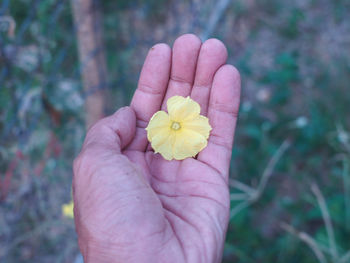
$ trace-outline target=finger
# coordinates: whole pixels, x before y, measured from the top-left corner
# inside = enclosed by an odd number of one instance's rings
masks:
[[[197,66],[194,84],[191,93],[191,98],[200,104],[201,108],[201,115],[207,115],[208,103],[209,99],[210,91],[215,73],[222,65],[226,63],[227,57],[227,52],[226,48],[222,42],[216,39],[210,39],[205,41],[200,50]]]
[[[163,102],[162,109],[165,110],[166,108],[166,103],[169,98],[175,95],[179,95],[185,97],[190,95],[191,89],[193,84],[197,61],[201,44],[201,40],[196,36],[192,34],[185,34],[176,39],[173,46],[172,59],[172,64],[169,85]]]
[[[217,72],[214,77],[212,90],[211,91],[208,112],[209,121],[212,127],[207,146],[202,152],[200,152],[197,159],[205,163],[221,173],[227,180],[232,150],[233,140],[239,107],[240,97],[240,75],[236,68],[231,65],[223,65]]]
[[[104,118],[100,120],[94,125],[90,128],[85,138],[83,146],[83,150],[85,150],[92,147],[96,148],[96,147],[108,149],[119,152],[125,148],[131,141],[135,133],[136,119],[134,111],[129,107],[123,107],[116,112],[112,115],[108,117]]]
[[[151,48],[148,54],[142,69],[137,90],[136,90],[131,102],[131,106],[134,110],[136,114],[137,126],[135,138],[128,148],[128,150],[136,150],[145,151],[147,144],[147,140],[145,128],[149,120],[155,112],[160,109],[169,80],[171,61],[171,50],[169,46],[165,44],[158,44]]]

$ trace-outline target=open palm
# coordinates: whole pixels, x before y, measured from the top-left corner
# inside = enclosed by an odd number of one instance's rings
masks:
[[[73,186],[75,209],[75,220],[79,241],[79,245],[86,262],[220,262],[229,216],[229,192],[227,182],[235,126],[239,104],[240,85],[239,74],[233,66],[226,65],[227,51],[223,44],[214,38],[202,43],[195,35],[183,35],[176,40],[172,50],[165,44],[158,44],[151,49],[144,63],[138,86],[131,103],[131,107],[122,108],[113,115],[101,120],[90,129],[86,137],[82,151],[75,161]],[[145,128],[152,115],[160,109],[166,110],[166,100],[175,95],[189,96],[201,105],[201,114],[207,116],[213,129],[208,140],[208,146],[195,158],[188,158],[182,161],[168,161],[154,153],[147,140]]]

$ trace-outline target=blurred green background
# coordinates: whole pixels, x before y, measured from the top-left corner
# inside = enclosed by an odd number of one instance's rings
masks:
[[[301,263],[324,262],[343,263],[350,262],[350,94],[350,2],[346,0],[297,0],[293,1],[271,0],[246,0],[228,1],[220,13],[217,4],[226,1],[192,0],[135,0],[105,1],[99,0],[102,13],[103,37],[108,73],[107,89],[111,103],[106,106],[106,114],[113,112],[120,106],[128,104],[134,91],[142,64],[148,49],[157,42],[171,43],[181,34],[191,32],[203,37],[217,37],[226,44],[229,52],[229,63],[233,64],[241,71],[243,92],[231,169],[232,207],[231,219],[224,252],[224,262],[262,262]],[[85,134],[84,101],[92,94],[84,91],[81,80],[76,33],[72,16],[71,2],[65,0],[1,0],[0,6],[0,262],[77,262],[78,249],[72,220],[62,215],[61,206],[71,199],[72,161],[79,151]],[[215,14],[219,17],[213,28],[208,28]]]

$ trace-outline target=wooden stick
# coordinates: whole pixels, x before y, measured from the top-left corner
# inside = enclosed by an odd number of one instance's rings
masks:
[[[105,95],[104,95],[107,84],[107,80],[106,63],[104,55],[104,49],[102,43],[102,32],[101,15],[98,6],[94,0],[71,0],[71,2],[76,30],[78,41],[78,46],[81,72],[86,99],[85,98],[86,120],[87,129],[98,120],[104,116]]]
[[[200,38],[201,36],[202,41],[204,41],[211,37],[215,30],[220,19],[228,7],[231,2],[230,0],[220,0],[218,1],[217,1],[216,5],[213,9],[213,11],[211,15],[210,16],[209,21],[207,25],[207,27],[201,35]]]

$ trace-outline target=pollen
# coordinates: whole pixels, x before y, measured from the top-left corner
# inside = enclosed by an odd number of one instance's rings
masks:
[[[179,122],[173,122],[171,126],[172,129],[174,130],[178,130],[182,127],[181,126]]]

